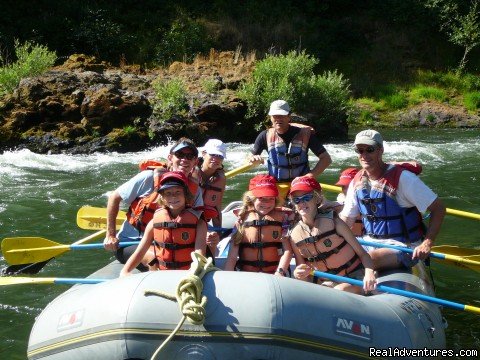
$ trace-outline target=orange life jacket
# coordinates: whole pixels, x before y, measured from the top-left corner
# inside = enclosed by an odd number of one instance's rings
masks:
[[[156,211],[153,218],[154,248],[155,254],[160,270],[189,269],[191,262],[192,264],[191,252],[195,250],[196,230],[198,221],[198,217],[194,214],[192,210],[188,208],[183,211],[174,219],[170,216],[168,209],[162,207]]]
[[[333,217],[333,211],[317,214],[314,227],[311,229],[300,220],[292,230],[290,234],[292,240],[298,248],[303,258],[306,262],[311,264],[313,268],[333,274],[346,275],[362,267],[362,263],[353,248],[348,244],[344,238],[337,234]]]
[[[224,181],[225,175],[223,170],[217,170],[206,182],[200,181],[199,185],[203,192],[203,200],[205,208],[210,208],[215,209],[218,213],[221,208],[221,203],[222,195],[225,190]],[[204,216],[208,222],[211,217],[207,216],[207,212],[204,212]]]
[[[158,190],[160,186],[160,178],[167,170],[167,164],[153,160],[145,160],[140,163],[139,167],[141,171],[150,170],[154,170],[154,183],[152,191],[150,194],[144,197],[138,197],[131,203],[127,212],[127,221],[141,233],[145,231],[146,226],[153,217],[154,212],[159,208],[158,199]],[[193,176],[189,175],[189,182],[188,187],[193,196],[195,195],[198,189],[198,181]]]
[[[242,271],[274,273],[278,267],[279,261],[283,254],[282,239],[284,231],[284,227],[287,228],[289,224],[288,217],[292,210],[283,208],[276,208],[262,218],[261,219],[259,214],[253,210],[247,213],[246,218],[242,222],[244,229],[243,237],[239,247],[239,259],[236,266]]]

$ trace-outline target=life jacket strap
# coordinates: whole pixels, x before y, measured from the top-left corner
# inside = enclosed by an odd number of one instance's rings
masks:
[[[243,243],[243,242],[239,244],[239,248],[241,249],[246,248],[250,248],[257,249],[264,248],[275,247],[279,249],[282,248],[282,243],[280,242],[261,242]]]
[[[316,256],[304,258],[305,261],[311,262],[322,261],[328,259],[331,255],[336,254],[348,243],[344,240],[340,245],[335,248],[331,249],[330,251],[324,252],[318,252]]]
[[[186,266],[191,264],[193,262],[191,261],[178,262],[174,261],[166,261],[158,260],[157,258],[159,266],[163,266],[166,267],[170,269],[179,269]]]
[[[154,241],[154,243],[157,247],[162,248],[169,250],[177,250],[190,248],[194,249],[195,245],[194,243],[186,244],[170,243],[160,242]]]
[[[251,266],[259,268],[263,268],[273,266],[277,266],[279,262],[277,261],[266,261],[256,260],[252,261],[244,260],[240,260],[236,263],[238,264],[240,268],[245,265]]]
[[[154,223],[153,227],[157,229],[165,228],[168,229],[190,228],[195,228],[198,226],[195,224],[188,224],[180,223],[173,221],[169,222],[158,222]]]
[[[283,223],[278,221],[264,220],[254,220],[252,221],[248,221],[244,222],[244,227],[252,227],[271,226],[281,226],[284,224]]]
[[[309,244],[313,244],[319,241],[323,238],[336,234],[336,233],[335,229],[332,229],[332,230],[316,235],[308,237],[296,243],[298,245]]]

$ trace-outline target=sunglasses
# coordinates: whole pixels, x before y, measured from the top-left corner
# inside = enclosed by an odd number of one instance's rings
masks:
[[[225,159],[224,158],[224,156],[217,154],[209,154],[209,156],[217,158],[221,160]]]
[[[357,154],[369,153],[373,153],[376,149],[376,147],[374,146],[369,146],[364,149],[360,149],[356,147],[354,149]]]
[[[178,152],[174,154],[177,158],[182,159],[192,160],[198,157],[193,153]]]
[[[295,204],[299,204],[302,202],[309,202],[314,196],[314,194],[313,193],[309,193],[299,197],[293,197],[292,200],[294,203]]]

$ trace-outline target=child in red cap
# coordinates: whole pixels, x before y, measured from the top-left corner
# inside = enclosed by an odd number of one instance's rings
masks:
[[[290,244],[286,235],[288,226],[293,217],[293,212],[289,209],[277,207],[279,200],[275,177],[268,175],[258,175],[250,180],[249,189],[243,196],[243,206],[236,215],[238,219],[233,230],[232,243],[224,270],[232,270],[236,267],[243,271],[272,273],[283,277],[287,273],[292,255]]]
[[[332,210],[324,212],[319,208],[324,200],[319,183],[312,176],[302,176],[294,179],[291,184],[290,193],[290,198],[300,219],[290,232],[291,243],[297,266],[294,272],[295,279],[308,280],[311,270],[318,270],[362,280],[364,291],[371,291],[375,289],[376,283],[372,260],[368,254],[358,242],[349,228]],[[330,281],[322,281],[321,284],[327,286],[360,294],[360,289],[347,283],[337,283]],[[317,282],[317,278],[313,277],[312,281]]]
[[[136,250],[128,260],[121,271],[120,276],[128,276],[133,269],[141,263],[149,265],[151,270],[161,270],[188,269],[192,261],[191,254],[192,250],[205,256],[207,228],[205,221],[199,221],[201,213],[192,209],[188,204],[192,202],[193,197],[188,188],[188,179],[182,171],[171,171],[162,175],[159,181],[159,194],[158,201],[160,206],[155,212],[153,218],[147,225],[143,236]]]

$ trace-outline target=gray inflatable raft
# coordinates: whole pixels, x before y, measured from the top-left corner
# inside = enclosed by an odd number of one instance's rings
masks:
[[[203,294],[207,296],[206,319],[203,325],[192,325],[187,322],[156,358],[163,359],[306,359],[368,358],[370,349],[407,348],[445,348],[444,326],[438,306],[396,295],[384,294],[364,297],[296,280],[258,273],[216,271],[205,274]],[[172,331],[182,317],[177,303],[155,296],[145,296],[145,290],[161,290],[173,294],[179,281],[188,271],[160,271],[138,274],[93,285],[75,286],[52,301],[37,318],[30,335],[28,350],[28,359],[70,359],[75,360],[112,359],[150,359],[158,346]],[[430,284],[424,277],[423,268],[416,266],[417,275],[401,273],[387,275],[379,279],[383,284],[432,295]],[[116,276],[121,268],[120,263],[112,263],[92,276],[97,278]]]
[[[216,271],[205,274],[203,294],[208,298],[204,325],[193,325],[186,321],[180,330],[159,354],[156,359],[200,359],[205,360],[222,359],[338,359],[369,358],[371,349],[430,349],[445,348],[444,324],[439,306],[406,297],[386,293],[370,296],[360,296],[293,279],[258,273]],[[54,299],[37,318],[30,335],[28,350],[28,359],[71,360],[131,360],[150,359],[157,348],[176,326],[182,316],[178,304],[157,296],[145,296],[145,290],[160,290],[174,295],[179,281],[187,275],[188,271],[160,271],[133,275],[126,278],[116,279],[123,265],[113,262],[89,277],[96,278],[107,278],[112,280],[93,285],[77,285]],[[433,296],[433,287],[424,265],[420,263],[409,272],[386,273],[378,279],[380,284]],[[226,206],[223,216],[225,227],[232,226],[235,218],[230,212],[239,202]]]

